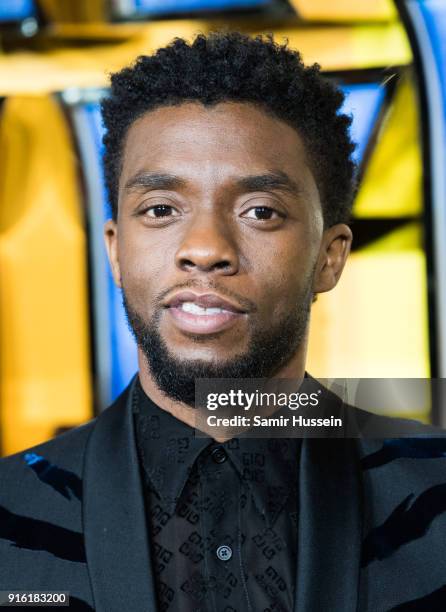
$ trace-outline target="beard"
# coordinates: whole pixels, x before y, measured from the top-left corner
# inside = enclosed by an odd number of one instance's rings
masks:
[[[195,379],[225,378],[229,379],[270,378],[290,361],[305,339],[313,298],[311,276],[295,301],[296,307],[280,320],[272,321],[268,328],[253,328],[247,350],[229,360],[221,362],[177,358],[172,354],[159,332],[159,322],[162,311],[159,307],[148,322],[131,306],[123,288],[123,303],[129,327],[145,358],[153,378],[159,389],[170,399],[195,407]],[[197,342],[207,341],[205,337],[194,336]]]

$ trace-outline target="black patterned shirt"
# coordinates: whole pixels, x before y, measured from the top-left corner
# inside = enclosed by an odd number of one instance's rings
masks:
[[[138,380],[135,389],[134,416],[138,452],[144,478],[148,528],[159,611],[198,612],[291,612],[294,607],[297,541],[297,483],[300,439],[269,439],[235,438],[220,444],[209,437],[195,437],[193,429],[157,406],[146,396]]]

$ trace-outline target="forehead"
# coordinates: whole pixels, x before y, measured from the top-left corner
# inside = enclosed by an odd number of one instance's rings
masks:
[[[204,177],[207,169],[214,168],[222,177],[226,172],[248,172],[275,169],[283,170],[290,175],[298,175],[301,180],[310,172],[306,158],[305,147],[297,131],[287,124],[251,104],[226,102],[208,108],[199,103],[185,103],[175,106],[160,107],[147,113],[135,121],[128,131],[124,147],[122,180],[128,179],[132,173],[142,170],[175,170],[176,175],[200,169],[199,175]]]

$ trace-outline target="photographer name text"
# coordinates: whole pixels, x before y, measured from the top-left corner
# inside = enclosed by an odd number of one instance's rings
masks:
[[[295,427],[343,427],[342,419],[334,417],[320,418],[304,417],[301,415],[294,415],[291,417],[262,417],[257,415],[252,417],[237,415],[230,417],[218,417],[214,415],[207,416],[207,426],[212,427],[286,427],[292,426]]]

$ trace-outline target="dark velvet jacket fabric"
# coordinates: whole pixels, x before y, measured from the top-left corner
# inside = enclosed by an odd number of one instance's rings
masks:
[[[296,612],[404,612],[446,610],[446,433],[438,433],[424,426],[409,424],[410,437],[396,439],[392,432],[401,432],[403,425],[395,420],[374,416],[346,405],[334,398],[334,407],[339,415],[348,413],[355,421],[358,435],[375,427],[390,431],[386,439],[347,438],[343,439],[303,438],[296,476],[298,495],[295,592],[292,610]],[[116,402],[96,419],[43,444],[0,460],[0,590],[69,591],[71,610],[107,612],[156,612],[157,604],[154,571],[155,563],[149,538],[144,497],[145,484],[138,458],[132,408],[132,384]]]

